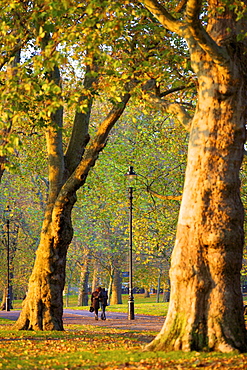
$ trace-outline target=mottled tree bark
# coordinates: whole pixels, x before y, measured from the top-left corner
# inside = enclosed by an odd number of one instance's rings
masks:
[[[53,211],[53,218],[48,222],[44,220],[39,248],[36,253],[36,260],[29,282],[27,295],[23,303],[22,310],[18,320],[15,325],[16,328],[26,330],[63,330],[63,323],[62,319],[63,311],[63,293],[65,282],[65,271],[67,250],[73,235],[73,231],[71,221],[71,211],[76,198],[74,194],[66,201]]]
[[[240,273],[242,262],[244,235],[243,228],[244,212],[240,197],[240,184],[239,173],[243,157],[245,137],[247,85],[247,63],[244,43],[236,42],[236,28],[235,15],[228,8],[221,14],[217,13],[217,5],[225,6],[225,2],[213,0],[209,1],[209,19],[206,33],[199,20],[201,2],[187,1],[185,23],[167,17],[164,9],[156,9],[157,1],[145,1],[151,11],[156,10],[156,15],[161,21],[187,40],[190,50],[192,66],[198,78],[198,102],[191,128],[188,152],[188,158],[184,188],[177,229],[176,241],[172,256],[170,273],[171,285],[171,297],[168,314],[164,325],[158,336],[146,348],[150,350],[185,350],[210,350],[228,352],[237,349],[241,351],[247,351],[247,339],[243,311],[243,303],[240,285]],[[160,13],[167,19],[161,19]]]
[[[227,90],[235,91],[224,99],[214,87],[218,85],[217,73],[211,80],[211,84],[206,87],[202,80],[199,86],[199,99],[197,112],[194,119],[189,145],[187,170],[181,207],[178,224],[176,242],[172,257],[170,274],[171,284],[171,300],[168,314],[164,327],[159,335],[148,348],[179,350],[192,350],[207,349],[225,351],[235,348],[245,350],[246,337],[243,313],[243,304],[240,286],[240,272],[242,264],[242,254],[244,237],[243,232],[243,226],[244,214],[239,192],[240,183],[239,178],[239,170],[241,165],[245,135],[244,125],[246,116],[242,110],[242,106],[238,104],[239,100],[238,94],[242,94],[243,88],[232,81],[228,86]],[[206,97],[210,93],[211,98]]]

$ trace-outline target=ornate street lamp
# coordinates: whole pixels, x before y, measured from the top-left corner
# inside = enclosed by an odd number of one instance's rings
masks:
[[[7,236],[7,285],[6,304],[6,311],[10,311],[11,302],[10,301],[10,219],[9,221],[10,211],[11,213],[9,206],[7,206],[5,210],[4,210],[6,222]]]
[[[132,222],[133,200],[133,180],[135,180],[137,175],[134,171],[133,166],[130,166],[126,175],[129,181],[129,185],[130,185],[128,189],[129,195],[129,290],[128,311],[128,319],[130,320],[134,320],[134,307],[133,286],[133,275],[132,254]]]

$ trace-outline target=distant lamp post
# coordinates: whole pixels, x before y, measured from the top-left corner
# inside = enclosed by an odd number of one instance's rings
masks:
[[[133,286],[133,279],[132,248],[132,222],[133,200],[133,180],[135,180],[137,175],[134,171],[133,166],[130,166],[126,175],[128,179],[129,186],[128,190],[129,194],[129,290],[128,311],[128,319],[130,320],[134,320],[134,305]]]
[[[7,206],[5,210],[4,210],[6,222],[7,236],[7,282],[6,307],[6,311],[10,311],[11,304],[10,299],[10,219],[9,221],[10,213],[11,212],[9,206]]]

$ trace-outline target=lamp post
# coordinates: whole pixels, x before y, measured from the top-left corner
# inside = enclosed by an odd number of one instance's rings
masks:
[[[4,211],[6,215],[6,219],[7,237],[7,282],[6,307],[6,311],[10,311],[10,221],[9,219],[10,209],[8,205]]]
[[[132,235],[133,237],[132,230],[132,221],[133,201],[133,187],[129,185],[128,193],[129,191],[129,290],[128,311],[128,319],[130,320],[134,320],[134,305],[133,286],[133,274],[132,253]],[[134,180],[137,175],[134,171],[133,166],[130,166],[126,175],[128,178],[130,182]]]

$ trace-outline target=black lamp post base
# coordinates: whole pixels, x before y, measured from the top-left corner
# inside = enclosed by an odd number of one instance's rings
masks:
[[[134,301],[133,299],[129,299],[128,304],[128,320],[134,320]]]

